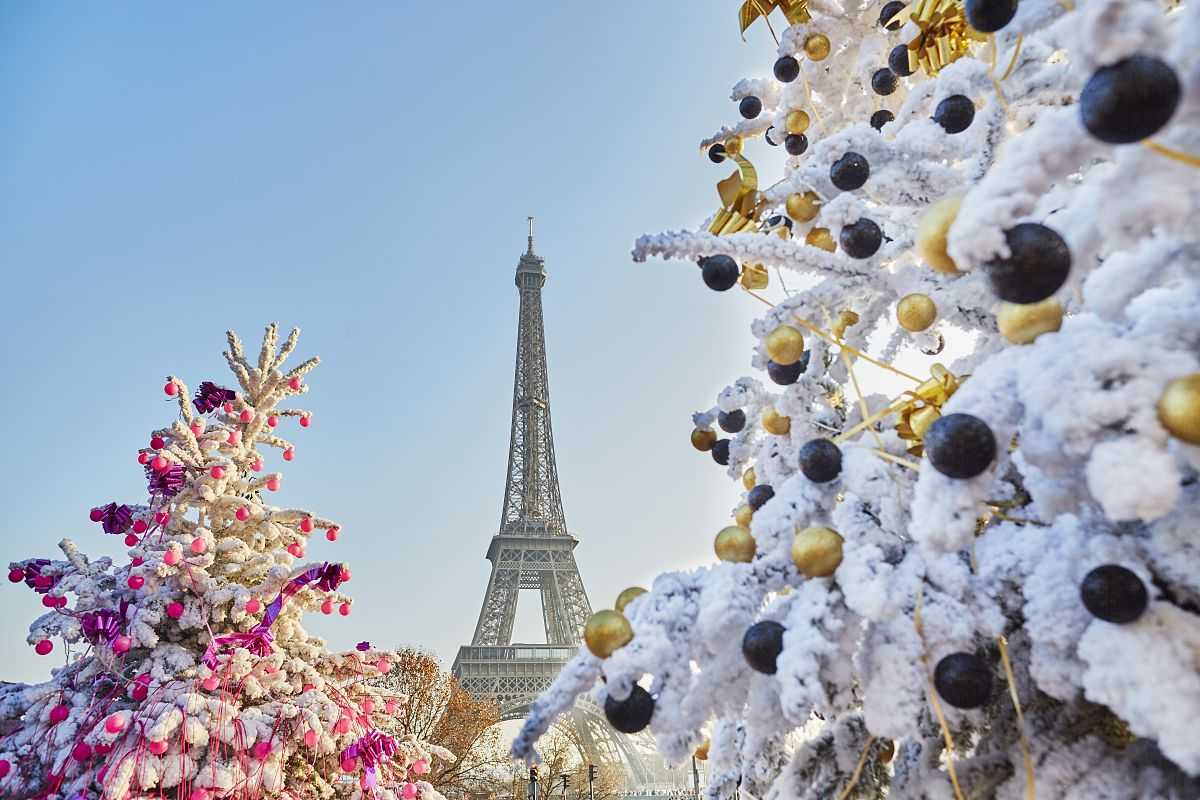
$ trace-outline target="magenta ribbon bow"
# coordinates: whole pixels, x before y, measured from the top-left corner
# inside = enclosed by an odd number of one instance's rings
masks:
[[[354,743],[343,750],[342,759],[360,758],[367,774],[369,782],[374,783],[376,766],[395,755],[398,749],[395,740],[391,737],[373,728]]]
[[[326,591],[334,591],[341,582],[342,564],[327,562],[320,566],[313,566],[284,585],[280,593],[267,607],[262,620],[249,631],[244,633],[233,633],[215,637],[210,642],[202,658],[203,662],[211,669],[215,669],[218,662],[217,655],[220,650],[244,648],[259,657],[272,654],[273,635],[270,629],[281,611],[285,601],[310,583],[317,581],[317,588]]]
[[[100,508],[102,516],[100,521],[105,533],[112,534],[122,534],[131,527],[133,520],[132,511],[125,505],[119,505],[114,501]]]
[[[173,497],[181,491],[184,481],[184,469],[183,465],[173,461],[165,471],[157,472],[149,465],[144,466],[148,482],[148,489],[150,494],[165,497]]]
[[[202,414],[208,413],[221,406],[226,402],[232,402],[236,396],[234,391],[217,385],[209,381],[201,382],[193,402],[198,412]]]
[[[94,645],[110,644],[122,633],[130,601],[122,600],[118,610],[107,608],[86,612],[81,615],[82,635]]]

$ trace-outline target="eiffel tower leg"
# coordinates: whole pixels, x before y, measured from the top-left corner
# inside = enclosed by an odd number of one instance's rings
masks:
[[[515,620],[519,587],[519,569],[497,567],[493,568],[471,645],[482,645],[503,646],[511,643],[513,625]]]

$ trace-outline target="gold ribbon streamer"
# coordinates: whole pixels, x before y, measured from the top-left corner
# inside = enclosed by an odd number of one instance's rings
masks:
[[[1025,733],[1025,724],[1009,656],[1007,642],[1004,636],[999,636],[997,639],[1011,699],[1015,709],[1019,727],[1019,739],[1022,750],[1026,779],[1026,800],[1036,800],[1036,786],[1033,761],[1028,740]]]
[[[836,800],[846,800],[857,784],[860,778],[868,754],[875,740],[875,736],[869,736],[866,745],[863,750],[852,774],[849,783],[838,795]]]
[[[1166,157],[1194,167],[1200,168],[1200,157],[1181,151],[1166,146],[1151,140],[1145,140],[1141,143],[1150,150]]]

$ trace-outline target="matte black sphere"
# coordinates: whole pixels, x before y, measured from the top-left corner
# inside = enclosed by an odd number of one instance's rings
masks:
[[[996,443],[994,435],[989,426],[980,418],[964,413],[953,413],[939,418],[930,425],[924,437],[924,445],[929,461],[937,471],[951,478],[964,479],[975,477],[985,471],[996,458]]]
[[[1123,144],[1137,142],[1152,136],[1168,123],[1180,102],[1181,86],[1175,70],[1165,62],[1152,56],[1135,55],[1124,60],[1097,70],[1084,86],[1079,98],[1080,113],[1084,126],[1093,137],[1110,144]]]
[[[742,116],[747,119],[753,119],[759,116],[762,110],[762,102],[757,96],[747,96],[742,99],[739,104],[739,111]]]
[[[729,456],[730,440],[722,438],[717,440],[713,445],[710,451],[711,456],[716,463],[723,466],[727,466],[729,462]]]
[[[790,230],[793,228],[794,224],[790,218],[784,215],[774,215],[768,218],[767,223],[769,228],[774,228],[782,225],[786,227]]]
[[[1006,231],[1005,236],[1010,253],[1007,257],[993,259],[984,265],[994,292],[1001,299],[1012,303],[1025,304],[1038,302],[1051,296],[1066,282],[1071,266],[1071,253],[1066,243],[1059,234],[1047,226],[1037,223],[1021,223]]]
[[[947,97],[940,102],[936,108],[932,119],[943,128],[948,134],[955,134],[963,132],[972,124],[975,114],[975,105],[966,95],[956,94]]]
[[[798,458],[801,471],[810,480],[816,483],[824,483],[834,480],[840,473],[842,465],[842,455],[839,447],[830,440],[821,438],[812,440],[804,444],[799,451]]]
[[[773,67],[773,72],[778,81],[789,83],[793,81],[798,77],[800,70],[799,62],[793,57],[788,54],[779,58],[775,63]]]
[[[808,142],[806,135],[802,134],[788,134],[785,139],[785,149],[790,155],[797,156],[801,155],[807,150]]]
[[[934,684],[938,693],[944,701],[957,708],[970,709],[982,707],[989,701],[993,690],[993,674],[987,663],[977,655],[959,652],[951,654],[941,659],[935,667]]]
[[[1148,593],[1143,581],[1131,570],[1115,564],[1108,564],[1096,568],[1086,575],[1081,585],[1081,597],[1084,605],[1093,616],[1111,623],[1122,624],[1133,622],[1141,616],[1148,604]]]
[[[886,109],[882,109],[873,113],[869,120],[871,125],[876,131],[881,131],[883,126],[893,121],[895,117],[893,113]]]
[[[897,0],[893,0],[884,5],[881,10],[879,18],[879,25],[890,31],[894,31],[898,30],[902,27],[902,23],[898,20],[889,25],[888,21],[905,8],[906,4]]]
[[[903,44],[895,46],[889,53],[888,60],[888,67],[895,75],[902,76],[907,76],[912,75],[914,70],[909,66],[908,49],[906,45]]]
[[[759,484],[750,489],[747,495],[747,504],[752,510],[756,511],[774,496],[774,491],[771,486],[764,484]]]
[[[870,166],[865,157],[851,150],[833,163],[830,170],[830,178],[835,187],[843,191],[853,191],[863,186],[868,180],[870,173]]]
[[[773,361],[767,360],[767,373],[771,380],[778,385],[790,385],[795,383],[807,368],[811,351],[806,350],[799,361],[789,365],[781,365]]]
[[[722,163],[726,158],[726,149],[722,143],[716,143],[711,146],[708,151],[708,156],[713,163]]]
[[[614,729],[622,733],[633,734],[644,730],[649,724],[654,712],[655,703],[650,694],[639,685],[635,685],[629,697],[622,701],[615,700],[610,696],[605,699],[604,712],[607,719]]]
[[[775,674],[777,670],[777,659],[783,648],[783,635],[786,627],[776,621],[761,621],[748,628],[744,636],[742,646],[743,655],[752,669],[765,674]]]
[[[726,291],[736,284],[740,275],[740,270],[735,260],[728,255],[716,255],[701,259],[702,277],[707,286],[716,291]]]
[[[1008,24],[1016,14],[1018,4],[1017,0],[965,0],[965,13],[970,26],[981,33],[992,33],[998,31]]]
[[[881,229],[875,222],[867,218],[861,218],[854,223],[843,227],[839,237],[839,241],[842,249],[848,256],[858,259],[868,258],[875,254],[881,245],[883,237]]]
[[[744,428],[746,421],[746,417],[744,411],[740,409],[736,409],[731,412],[719,412],[718,417],[718,423],[721,428],[727,432],[736,433],[740,431]]]
[[[774,126],[769,126],[764,133],[764,138],[767,143],[772,146],[778,146],[781,142],[773,138],[773,134],[776,130]]]
[[[894,93],[898,85],[898,80],[896,74],[886,67],[877,70],[872,74],[871,83],[872,88],[875,93],[882,96],[887,96]]]

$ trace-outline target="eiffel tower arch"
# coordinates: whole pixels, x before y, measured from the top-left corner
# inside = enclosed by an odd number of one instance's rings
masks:
[[[543,259],[534,252],[531,216],[527,251],[519,258],[515,278],[520,304],[510,443],[504,498],[498,532],[492,538],[485,557],[493,564],[471,644],[461,647],[451,670],[465,690],[477,698],[495,699],[503,721],[524,718],[532,701],[546,689],[580,646],[582,629],[592,611],[574,555],[578,540],[567,531],[554,454],[541,293],[547,277]],[[648,757],[641,737],[625,737],[612,730],[600,709],[589,700],[579,702],[566,723],[583,759],[592,763],[619,763],[636,785],[649,785],[658,779],[657,759]],[[545,632],[545,643],[514,643],[511,637],[521,590],[539,592]]]

